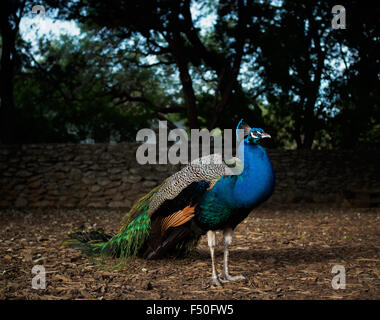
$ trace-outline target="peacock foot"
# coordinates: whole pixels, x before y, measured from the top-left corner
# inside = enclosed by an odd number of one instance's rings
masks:
[[[221,281],[222,280],[218,278],[220,277],[214,276],[216,277],[211,277],[210,279],[205,281],[204,284],[208,284],[213,285],[218,287],[222,287],[223,286]]]
[[[220,274],[219,275],[219,281],[221,281],[222,283],[231,282],[229,281],[245,280],[245,277],[242,275],[232,276],[228,274],[222,273]]]

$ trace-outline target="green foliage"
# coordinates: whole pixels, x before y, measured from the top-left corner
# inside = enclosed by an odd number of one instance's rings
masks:
[[[64,36],[58,41],[52,41],[41,38],[39,52],[44,55],[38,59],[33,59],[32,66],[26,66],[17,76],[15,80],[15,98],[17,115],[18,139],[26,143],[49,142],[77,142],[91,139],[97,142],[107,142],[111,140],[118,142],[134,140],[137,130],[150,125],[153,114],[146,101],[131,101],[125,97],[123,90],[128,90],[128,94],[142,95],[135,87],[146,85],[149,89],[147,95],[154,98],[159,92],[160,88],[151,70],[118,65],[114,63],[118,57],[107,44],[90,36],[81,38]]]
[[[65,36],[57,40],[41,39],[37,52],[33,53],[30,45],[18,37],[16,43],[14,93],[17,141],[25,143],[94,141],[101,142],[134,140],[137,129],[152,126],[155,119],[168,120],[172,126],[178,124],[188,127],[233,128],[241,117],[258,127],[262,127],[273,135],[272,146],[284,148],[379,148],[380,97],[378,12],[362,5],[360,1],[343,2],[347,13],[356,12],[347,19],[347,30],[333,30],[331,25],[333,1],[252,1],[170,0],[150,1],[125,0],[116,2],[47,0],[42,3],[50,11],[58,8],[58,18],[77,21],[82,31],[80,37]],[[234,73],[235,63],[240,73]]]

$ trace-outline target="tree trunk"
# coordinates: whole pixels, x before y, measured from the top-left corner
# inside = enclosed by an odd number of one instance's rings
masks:
[[[178,65],[180,76],[180,80],[182,85],[182,89],[187,110],[188,125],[190,129],[194,129],[200,127],[198,126],[197,111],[196,100],[194,90],[192,84],[192,80],[190,76],[187,63],[180,58],[181,57],[176,57],[177,67]]]
[[[232,92],[238,77],[244,52],[244,46],[246,42],[245,34],[247,19],[248,19],[247,14],[246,6],[243,1],[239,0],[238,5],[239,9],[238,10],[239,19],[238,24],[236,35],[236,45],[235,47],[236,53],[232,62],[226,61],[224,65],[222,70],[215,70],[218,74],[219,79],[218,90],[220,91],[221,97],[220,102],[215,98],[214,108],[215,112],[213,118],[209,122],[208,126],[209,130],[215,128],[221,115],[227,104],[232,94]],[[216,91],[216,95],[218,94]]]
[[[317,56],[317,66],[314,72],[314,80],[305,79],[307,84],[306,86],[305,95],[302,99],[303,103],[303,113],[304,117],[303,122],[303,128],[304,138],[302,142],[300,135],[296,140],[298,149],[311,149],[313,144],[316,130],[317,119],[315,111],[316,104],[319,94],[320,86],[321,84],[322,74],[324,67],[325,51],[322,51],[320,41],[320,37],[316,31],[312,32],[315,45],[316,49],[315,49]],[[312,66],[311,62],[309,66]],[[299,126],[297,129],[300,130]]]
[[[190,129],[194,129],[199,128],[197,116],[197,108],[196,99],[194,91],[191,77],[189,73],[188,65],[188,61],[185,57],[185,50],[183,38],[181,36],[176,30],[172,35],[172,37],[167,37],[167,40],[172,50],[175,57],[176,64],[178,68],[180,76],[180,80],[182,85],[182,91],[183,93],[187,111],[188,126]]]
[[[8,24],[2,21],[2,51],[0,63],[0,96],[1,100],[0,113],[0,142],[4,144],[10,144],[15,142],[14,132],[15,110],[13,90],[14,63],[15,47],[15,33]]]
[[[26,0],[21,1],[5,1],[0,11],[0,29],[2,40],[2,46],[0,64],[0,97],[1,101],[0,110],[0,143],[10,144],[15,142],[15,110],[13,86],[13,81],[15,69],[16,46],[16,37],[18,33],[19,25],[26,4]],[[17,16],[17,10],[19,14]]]
[[[236,53],[232,68],[227,65],[222,72],[218,75],[219,79],[219,83],[218,88],[221,94],[221,98],[219,102],[217,99],[217,92],[215,93],[216,95],[214,110],[215,110],[213,118],[210,121],[208,126],[209,130],[215,128],[218,122],[219,118],[226,106],[231,96],[234,87],[236,83],[240,68],[243,55],[244,40],[239,38],[239,42],[237,46],[237,53]]]

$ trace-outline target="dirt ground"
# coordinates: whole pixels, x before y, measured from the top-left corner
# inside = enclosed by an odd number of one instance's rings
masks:
[[[222,288],[212,287],[205,283],[211,274],[210,258],[206,237],[203,237],[197,249],[190,257],[179,260],[170,259],[154,261],[135,259],[124,261],[109,259],[102,262],[84,257],[76,250],[63,247],[60,243],[74,227],[83,226],[87,230],[103,228],[107,231],[118,232],[123,211],[46,209],[20,210],[0,210],[0,299],[234,299],[380,299],[380,209],[287,208],[283,209],[257,209],[237,228],[230,255],[230,274],[243,274],[247,279],[225,284]],[[46,289],[32,289],[32,267],[40,264],[46,269]],[[331,283],[334,276],[332,269],[334,265],[343,265],[346,275],[346,289],[333,290]],[[223,252],[220,234],[218,234],[217,260],[220,271]]]

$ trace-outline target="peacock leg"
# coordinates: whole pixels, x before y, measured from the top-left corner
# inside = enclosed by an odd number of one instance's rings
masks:
[[[232,241],[233,232],[232,228],[226,228],[224,231],[223,236],[224,250],[223,269],[221,274],[221,278],[219,280],[223,282],[227,282],[232,281],[245,279],[246,278],[242,275],[232,276],[229,274],[228,265],[228,257],[229,253],[228,248]]]
[[[211,283],[218,286],[222,286],[221,282],[220,281],[216,272],[215,261],[215,252],[216,240],[216,236],[215,232],[210,230],[207,234],[208,241],[208,245],[210,249],[212,266],[212,272]]]

